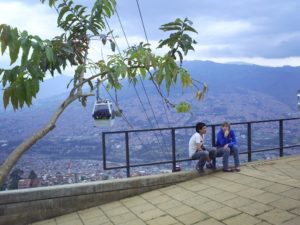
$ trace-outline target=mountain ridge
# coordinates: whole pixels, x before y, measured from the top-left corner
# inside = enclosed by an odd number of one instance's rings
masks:
[[[276,119],[293,116],[298,116],[296,92],[299,88],[300,80],[300,68],[267,68],[259,66],[218,64],[210,62],[192,61],[194,62],[184,62],[184,66],[191,72],[192,77],[208,84],[209,90],[203,101],[197,101],[194,97],[194,92],[190,90],[184,90],[178,85],[172,87],[170,98],[174,103],[186,100],[192,104],[192,112],[187,114],[177,114],[174,109],[167,110],[167,117],[163,108],[162,100],[149,80],[143,82],[149,96],[155,115],[155,118],[140,84],[136,87],[146,110],[150,118],[150,122],[146,117],[133,88],[123,80],[124,87],[118,94],[119,103],[131,125],[136,129],[146,129],[158,127],[181,126],[192,126],[198,121],[203,121],[209,124],[222,122],[224,120],[239,122],[251,120]],[[131,129],[123,118],[116,118],[113,127],[95,127],[91,116],[94,99],[89,97],[87,107],[82,107],[78,100],[67,108],[58,121],[55,129],[42,140],[32,147],[31,154],[46,154],[56,156],[72,157],[76,155],[82,157],[99,157],[99,147],[101,143],[100,132],[105,131],[124,130]],[[56,78],[52,79],[51,85],[47,87],[48,79],[43,83],[50,91],[44,93],[40,99],[35,100],[33,106],[15,112],[11,110],[0,111],[0,122],[2,126],[0,130],[0,142],[5,144],[0,145],[0,150],[6,154],[16,146],[46,124],[51,115],[67,95],[66,85],[72,77],[64,77],[56,81],[60,84],[55,85]],[[110,98],[102,86],[101,92],[102,98]],[[59,87],[56,91],[51,91],[52,86]]]

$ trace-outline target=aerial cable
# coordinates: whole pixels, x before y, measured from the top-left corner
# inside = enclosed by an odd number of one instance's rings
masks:
[[[139,3],[139,2],[140,1],[136,0],[137,5],[140,17],[144,32],[146,40],[147,40],[147,43],[149,43],[149,42],[145,26],[141,10]],[[162,99],[164,111],[165,112],[168,124],[168,127],[170,127],[170,122],[168,117],[167,112],[165,105],[166,104],[163,98],[164,97],[161,97]]]
[[[160,128],[154,111],[148,95],[146,90],[142,79],[141,76],[139,76],[142,86],[148,102],[153,115],[156,122],[158,128]],[[162,139],[165,147],[167,148],[167,145],[163,137]],[[160,131],[161,136],[163,136],[162,132]],[[137,91],[136,92],[137,94]],[[142,105],[142,102],[141,103]]]
[[[154,127],[151,121],[143,104],[135,86],[134,84],[134,89],[137,96],[139,100],[144,112],[151,127],[154,128]],[[140,75],[139,75],[143,89],[148,100],[149,106],[150,104],[151,111],[153,115],[156,122],[158,129],[159,127],[158,122],[155,116],[155,114],[153,108],[151,104],[147,93]],[[127,44],[129,49],[130,47],[130,46],[122,23],[119,15],[116,9],[116,12],[120,26],[122,30],[124,36]],[[162,149],[162,147],[160,142],[156,134],[154,133],[159,145],[160,145]],[[164,140],[163,138],[163,140],[165,147],[167,146]],[[160,133],[162,136],[161,130]]]
[[[102,85],[105,90],[110,97],[113,102],[116,106],[118,110],[119,112],[120,110],[120,109],[116,103],[114,99],[110,93],[106,88],[104,84],[102,82]],[[122,117],[126,122],[131,129],[135,129],[134,128],[131,124],[127,118],[124,114],[125,113],[120,114],[122,115]]]
[[[144,32],[147,42],[148,44],[149,42],[148,37],[146,31],[143,19],[141,11],[139,4],[139,1],[137,0],[136,1],[139,13],[143,28]]]
[[[167,119],[168,127],[171,127],[170,120],[169,120],[166,108],[164,99],[162,98],[161,98],[164,110],[165,114]]]
[[[151,127],[154,127],[152,123],[150,118],[149,117],[145,108],[139,95],[135,86],[136,85],[133,85],[134,87],[135,92],[143,109],[144,112]],[[160,142],[158,136],[154,133],[157,140],[158,144],[162,147]]]
[[[130,44],[129,43],[126,35],[122,24],[117,10],[115,10],[116,12],[117,17],[119,22],[124,36],[128,47],[130,47]]]
[[[121,114],[122,117],[130,128],[133,129],[134,129],[133,125],[131,124],[123,112]],[[113,102],[117,107],[120,112],[120,108],[118,108],[118,107],[112,96],[109,91],[108,91],[103,83],[102,82],[102,86],[106,91],[108,95],[109,95]],[[145,149],[149,150],[148,147],[148,146],[152,146],[151,145],[148,141],[148,144],[144,146],[143,144],[145,141],[143,142],[139,136],[137,136],[138,139],[142,145]]]
[[[116,45],[117,51],[118,49],[119,54],[121,54],[121,52],[118,46],[115,38],[113,34],[112,29],[111,29],[109,24],[105,16],[104,17],[105,21],[109,31],[112,36],[113,40]]]
[[[150,101],[150,99],[145,88],[143,81],[141,77],[142,76],[139,76],[142,86],[146,96],[147,100],[149,104],[155,120],[158,128],[159,128],[158,122],[156,117],[155,114],[154,110],[153,109],[152,105]],[[167,120],[170,128],[170,123],[168,117],[167,118]],[[165,107],[163,103],[164,109]]]
[[[139,75],[141,83],[149,104],[155,120],[158,127],[159,129],[159,126],[156,118],[155,115],[154,111],[151,104],[147,93],[140,75]],[[147,118],[148,118],[149,123],[153,128],[154,126],[152,124],[150,119],[148,115],[146,110],[145,109],[138,93],[136,89],[135,84],[134,86],[135,92],[142,106]],[[122,31],[127,43],[128,47],[130,47],[127,37],[127,36],[124,29],[120,18],[118,12],[117,14],[118,20],[121,27]]]
[[[140,74],[139,77],[145,94],[150,107],[154,118],[156,122],[158,129],[159,127],[159,126],[156,116],[149,98],[143,82],[143,79],[142,81]],[[121,27],[122,31],[127,43],[128,47],[130,47],[127,37],[127,36],[124,29],[120,18],[118,12],[117,14],[118,20]],[[138,2],[137,2],[140,14],[140,19],[141,17],[142,23],[143,23],[142,16],[140,10]],[[139,99],[140,99],[140,98],[137,91],[135,87],[134,86],[135,90],[135,91]],[[142,101],[140,101],[141,104],[144,109],[144,107]],[[147,115],[146,110],[144,110],[147,117],[148,119],[149,117]],[[146,31],[144,26],[144,23],[143,25],[144,29],[144,31]],[[148,39],[147,36],[146,37],[148,43]],[[154,126],[150,123],[150,124],[152,127]],[[146,32],[145,33],[146,36]]]

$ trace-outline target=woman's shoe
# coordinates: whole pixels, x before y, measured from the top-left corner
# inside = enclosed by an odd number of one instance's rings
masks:
[[[236,172],[240,172],[240,168],[238,167],[236,167],[235,170]]]
[[[223,172],[233,172],[233,169],[229,168],[227,169],[223,169]]]

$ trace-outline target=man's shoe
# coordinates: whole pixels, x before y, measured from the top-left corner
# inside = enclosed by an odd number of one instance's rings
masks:
[[[210,169],[214,170],[215,168],[213,164],[211,163],[207,163],[206,166],[207,169]]]
[[[229,169],[223,169],[223,172],[233,172],[233,169],[227,168]]]
[[[196,171],[197,169],[198,173],[204,173],[204,171],[203,167],[201,168],[197,163],[196,167]]]

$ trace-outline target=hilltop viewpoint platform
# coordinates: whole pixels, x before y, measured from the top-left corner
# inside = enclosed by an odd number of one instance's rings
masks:
[[[0,224],[31,224],[27,221],[42,220],[31,225],[168,225],[190,224],[205,225],[217,225],[221,224],[234,225],[263,225],[272,224],[295,225],[300,224],[300,155],[266,161],[258,161],[246,164],[241,167],[241,172],[225,173],[220,171],[212,172],[206,172],[200,176],[195,171],[179,172],[166,175],[124,179],[119,181],[114,181],[81,185],[72,185],[72,188],[65,186],[47,188],[48,193],[44,192],[44,188],[22,191],[0,193]],[[80,205],[84,209],[73,211]],[[46,215],[49,219],[41,220]],[[88,207],[91,200],[93,206]],[[61,211],[54,210],[57,206]],[[48,211],[53,213],[42,214]],[[33,192],[36,199],[32,198]],[[38,202],[41,207],[36,207]],[[62,216],[52,217],[58,214]]]

